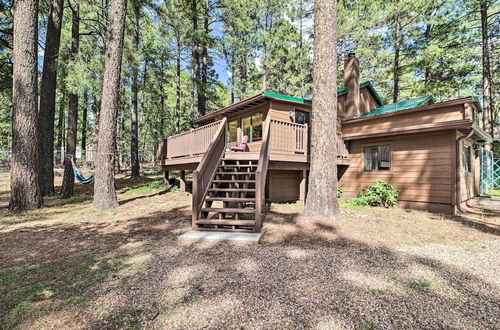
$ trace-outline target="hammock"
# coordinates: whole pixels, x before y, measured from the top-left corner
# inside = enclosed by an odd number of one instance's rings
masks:
[[[95,173],[93,173],[87,178],[86,179],[78,169],[75,164],[71,156],[71,161],[73,169],[73,172],[75,177],[80,183],[85,184],[89,184],[93,182],[95,177]]]

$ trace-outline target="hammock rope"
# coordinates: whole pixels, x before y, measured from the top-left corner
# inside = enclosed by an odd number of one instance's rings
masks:
[[[69,157],[71,161],[73,169],[73,172],[75,177],[80,183],[85,184],[89,184],[93,182],[95,177],[95,173],[93,173],[87,178],[85,178],[76,166],[76,165],[74,162],[73,157]]]

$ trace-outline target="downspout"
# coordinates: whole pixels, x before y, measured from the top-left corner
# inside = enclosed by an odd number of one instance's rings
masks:
[[[460,157],[461,153],[460,142],[465,139],[470,137],[473,135],[474,129],[470,127],[470,131],[467,134],[462,136],[457,139],[456,144],[456,156],[455,160],[456,166],[455,175],[456,173],[456,178],[455,185],[456,183],[455,192],[456,196],[455,197],[455,201],[457,208],[461,213],[465,213],[466,212],[461,206],[461,176]]]

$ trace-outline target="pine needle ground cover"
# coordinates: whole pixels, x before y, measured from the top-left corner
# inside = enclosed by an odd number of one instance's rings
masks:
[[[341,216],[336,220],[310,219],[300,215],[302,208],[299,204],[274,204],[265,224],[266,234],[261,245],[178,241],[176,236],[190,229],[190,195],[163,191],[154,184],[161,178],[153,176],[133,180],[120,176],[116,180],[121,205],[117,209],[101,212],[92,210],[91,186],[77,185],[77,196],[69,200],[49,199],[42,210],[18,214],[7,214],[8,178],[4,173],[0,181],[0,324],[5,328],[64,328],[73,327],[109,328],[371,328],[495,328],[500,322],[500,262],[498,258],[500,211],[477,207],[468,215],[456,217],[392,208],[343,208]],[[124,193],[151,184],[146,192]]]

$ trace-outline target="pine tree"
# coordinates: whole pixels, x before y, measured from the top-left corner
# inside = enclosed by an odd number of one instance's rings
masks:
[[[72,160],[75,160],[76,147],[77,141],[77,125],[79,101],[78,91],[71,90],[69,94],[68,107],[69,105],[66,139],[66,152],[64,158],[64,172],[62,185],[60,194],[61,198],[69,198],[73,196],[74,181],[74,177]],[[80,42],[80,11],[78,2],[73,3],[69,0],[68,3],[70,4],[72,15],[72,27],[71,50],[70,57],[73,62],[77,60]]]
[[[107,44],[105,69],[104,73],[102,97],[100,115],[98,143],[96,162],[94,193],[94,199],[93,204],[95,208],[102,210],[118,206],[114,182],[114,170],[116,143],[116,121],[118,113],[120,94],[120,81],[123,50],[124,31],[127,0],[113,0],[111,7],[112,13],[110,23],[109,39]]]
[[[38,1],[34,0],[19,0],[15,2],[14,13],[13,48],[13,120],[12,124],[13,130],[11,176],[11,196],[9,208],[16,211],[35,209],[41,207],[43,202],[40,186],[39,155],[39,134],[37,110],[37,71],[38,27],[37,23]]]
[[[54,184],[54,171],[53,167],[54,161],[54,130],[57,74],[57,61],[59,53],[63,7],[64,0],[53,0],[50,6],[45,43],[45,48],[40,93],[39,121],[40,131],[40,166],[41,190],[43,195],[52,195],[55,193]]]
[[[315,0],[314,11],[314,51],[313,74],[313,97],[311,125],[311,157],[308,192],[304,212],[309,215],[316,216],[335,217],[339,211],[337,195],[337,161],[336,138],[337,104],[336,63],[337,56],[336,51],[336,35],[337,31],[336,18],[336,0]]]

